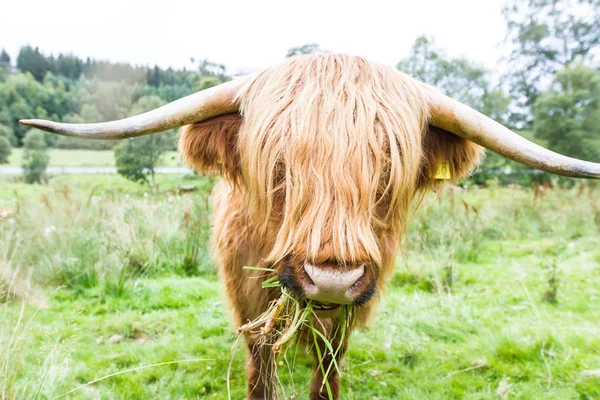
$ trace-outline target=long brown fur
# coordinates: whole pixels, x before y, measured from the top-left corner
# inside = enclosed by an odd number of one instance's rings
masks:
[[[347,263],[366,262],[378,266],[377,296],[382,292],[387,278],[392,273],[398,245],[406,226],[411,205],[428,190],[441,184],[434,178],[436,166],[443,161],[450,165],[452,180],[465,175],[477,164],[482,150],[479,146],[430,126],[426,97],[415,80],[395,70],[358,57],[336,54],[322,54],[297,57],[262,72],[243,88],[239,95],[241,116],[227,115],[185,127],[181,134],[180,148],[187,162],[199,171],[220,172],[224,178],[215,188],[213,238],[219,272],[238,325],[259,316],[278,295],[279,289],[262,289],[259,272],[241,269],[245,265],[275,267],[278,272],[285,257],[314,262],[335,260],[342,266]],[[249,397],[265,398],[268,384],[260,379],[253,343],[248,342],[249,364]],[[357,322],[360,326],[366,321],[376,300],[358,308]],[[313,384],[311,397],[318,398],[321,384]]]
[[[239,178],[239,156],[236,143],[237,137],[242,121],[238,114],[227,114],[182,128],[179,145],[179,150],[187,164],[196,170],[208,173],[218,173],[231,182],[237,182]]]

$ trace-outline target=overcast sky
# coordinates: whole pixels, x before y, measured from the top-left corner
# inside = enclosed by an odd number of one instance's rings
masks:
[[[28,44],[39,47],[45,53],[72,53],[79,56],[148,65],[171,66],[177,68],[190,65],[190,57],[205,58],[226,65],[232,73],[262,68],[281,61],[290,47],[316,42],[329,51],[352,53],[393,66],[408,54],[415,38],[423,33],[434,36],[438,45],[454,56],[462,55],[494,69],[503,52],[500,45],[506,29],[500,9],[506,0],[427,0],[393,1],[373,0],[351,1],[305,0],[292,2],[288,1],[246,0],[197,1],[172,0],[152,1],[107,0],[99,1],[73,0],[2,0],[0,20],[0,48],[5,47],[14,60],[21,45]]]

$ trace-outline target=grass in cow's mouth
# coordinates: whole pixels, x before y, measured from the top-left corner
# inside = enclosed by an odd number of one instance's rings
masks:
[[[278,276],[274,275],[262,282],[262,288],[281,288],[281,296],[270,304],[267,310],[256,319],[248,322],[237,329],[238,338],[234,350],[242,335],[254,338],[258,346],[268,346],[274,355],[273,362],[276,367],[282,359],[286,364],[291,374],[295,363],[287,357],[288,350],[298,343],[299,333],[307,334],[306,341],[312,350],[313,346],[320,361],[319,367],[324,378],[324,385],[329,397],[333,398],[327,377],[334,371],[341,375],[341,370],[336,360],[343,344],[347,339],[347,333],[355,312],[354,306],[350,305],[325,304],[296,298],[279,283]],[[338,345],[332,343],[327,334],[327,328],[317,313],[335,310],[338,306],[342,308],[334,335],[337,339]],[[244,269],[249,270],[263,271],[267,273],[273,273],[274,269],[250,266],[245,266]],[[333,362],[329,365],[324,365],[323,360],[332,354]],[[277,382],[277,386],[281,386],[276,375],[267,378]],[[293,352],[293,360],[297,352]],[[273,371],[272,367],[265,370]]]

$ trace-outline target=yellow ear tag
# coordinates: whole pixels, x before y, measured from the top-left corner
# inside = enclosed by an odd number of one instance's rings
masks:
[[[437,164],[437,168],[436,170],[435,177],[433,178],[440,180],[446,180],[451,179],[450,167],[449,162],[445,161]]]
[[[217,164],[222,164],[222,160],[221,159],[217,159],[216,163],[217,161]]]

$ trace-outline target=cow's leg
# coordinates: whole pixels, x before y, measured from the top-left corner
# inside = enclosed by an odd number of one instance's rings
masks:
[[[233,310],[234,318],[234,327],[239,327],[248,322],[253,321],[265,311],[272,300],[280,295],[279,289],[273,289],[267,290],[262,288],[260,276],[265,272],[254,270],[243,269],[245,265],[269,267],[259,263],[263,256],[256,251],[259,247],[260,238],[253,234],[252,228],[248,224],[249,218],[246,213],[247,207],[244,197],[239,195],[226,181],[222,180],[215,187],[213,195],[213,242],[220,278],[225,287],[225,293],[229,304],[229,308]],[[275,396],[273,383],[268,377],[274,374],[272,354],[268,345],[263,351],[249,338],[245,338],[248,358],[247,374],[248,380],[248,399],[271,399]]]
[[[340,377],[333,361],[334,357],[338,367],[341,367],[341,362],[347,348],[347,338],[341,342],[337,338],[330,341],[336,355],[331,354],[321,339],[317,339],[317,344],[320,351],[321,359],[319,359],[319,354],[315,346],[313,350],[313,354],[315,358],[315,368],[311,385],[310,399],[315,400],[330,399],[328,385],[333,399],[339,399],[339,393]],[[327,384],[325,384],[324,375],[324,371],[327,375],[326,380]]]
[[[248,352],[249,353],[247,370],[248,390],[248,399],[257,400],[270,400],[275,398],[276,394],[276,363],[272,352],[270,346],[261,346],[252,341],[247,340]]]

